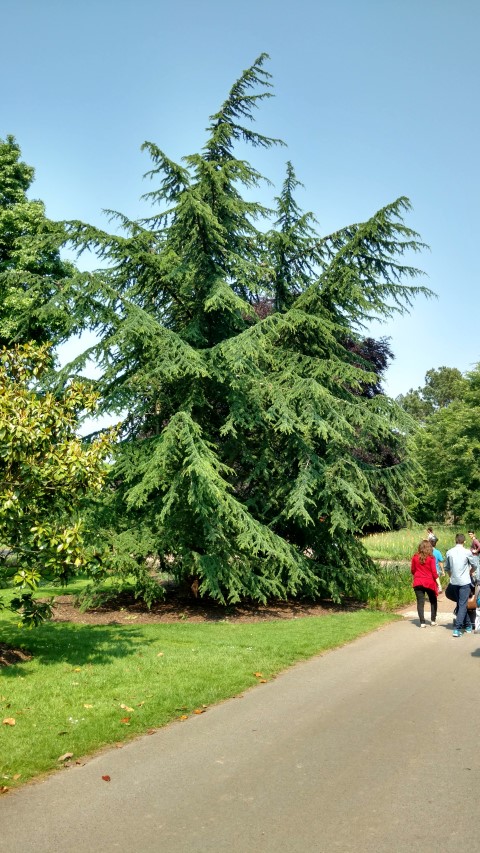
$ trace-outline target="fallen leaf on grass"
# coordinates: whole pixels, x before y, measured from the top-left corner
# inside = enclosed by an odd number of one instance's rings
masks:
[[[64,762],[72,758],[73,756],[73,752],[66,752],[57,759],[58,762]]]
[[[108,775],[102,775],[102,780],[106,782],[110,782],[111,781],[111,777]]]
[[[159,652],[157,655],[157,657],[161,657],[165,655],[164,654],[163,652]]]
[[[9,790],[10,789],[6,786],[0,786],[0,794],[4,794],[8,792]]]
[[[125,717],[120,720],[120,723],[127,725],[131,724],[130,723],[130,717]]]
[[[22,774],[20,773],[15,773],[12,778],[16,781],[17,780],[21,777]]]
[[[203,706],[202,708],[199,708],[195,709],[193,713],[199,715],[205,713],[205,709],[206,710]]]
[[[15,726],[16,724],[16,722],[14,718],[4,718],[3,720],[3,724],[6,725],[11,726]]]
[[[127,705],[122,703],[121,706],[120,704],[121,709],[125,710],[129,712],[133,712],[135,710],[131,707],[127,706]]]
[[[263,678],[259,680],[259,683],[267,683],[267,679],[263,679]]]
[[[89,709],[93,708],[93,704],[84,704],[84,708]]]
[[[256,678],[262,678],[263,676],[264,675],[260,672],[255,672],[254,675]]]
[[[180,716],[180,720],[182,720],[183,721],[188,719],[188,715],[184,715],[186,714]]]
[[[156,729],[149,729],[147,732],[148,735],[152,735],[156,733]]]

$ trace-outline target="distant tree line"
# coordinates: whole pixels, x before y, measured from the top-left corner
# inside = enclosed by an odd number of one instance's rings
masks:
[[[418,521],[440,520],[452,523],[460,522],[478,529],[480,521],[480,364],[473,369],[464,375],[456,368],[442,367],[427,371],[424,386],[399,397],[397,401],[416,421],[411,457],[420,465],[423,479],[419,483],[411,509]]]

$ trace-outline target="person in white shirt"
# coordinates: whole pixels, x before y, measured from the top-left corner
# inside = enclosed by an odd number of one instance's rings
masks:
[[[465,539],[465,534],[456,534],[456,545],[447,551],[445,565],[445,569],[450,578],[450,584],[454,589],[456,594],[457,608],[454,630],[452,636],[457,637],[462,636],[462,629],[467,616],[467,604],[470,593],[471,577],[472,573],[476,570],[475,560],[470,551],[464,547]],[[465,628],[466,633],[472,633],[472,625],[468,622]]]

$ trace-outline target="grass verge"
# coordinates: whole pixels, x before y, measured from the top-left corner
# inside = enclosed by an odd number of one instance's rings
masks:
[[[370,535],[362,538],[362,542],[370,556],[376,560],[410,561],[412,556],[417,550],[419,542],[426,536],[426,527],[416,526],[411,528],[394,531],[389,531]],[[452,527],[435,525],[434,530],[438,540],[437,546],[444,555],[447,550],[455,544],[455,534],[463,530],[457,530]]]
[[[384,565],[378,562],[374,590],[368,598],[368,606],[373,609],[388,611],[392,611],[409,604],[415,601],[415,595],[412,586],[412,577],[410,569],[410,562],[394,562]]]
[[[368,606],[375,609],[386,610],[394,610],[415,602],[415,595],[412,586],[412,577],[410,569],[412,555],[417,551],[419,542],[426,536],[426,527],[417,526],[411,528],[374,534],[364,537],[362,541],[368,552],[377,565],[377,570],[372,591],[368,598]],[[451,527],[436,525],[434,529],[439,541],[437,545],[445,557],[446,550],[454,545],[455,530]],[[445,587],[447,579],[444,577],[441,584]]]
[[[14,787],[37,775],[59,767],[58,757],[67,752],[73,753],[73,761],[103,746],[126,740],[179,718],[184,718],[224,699],[237,695],[264,678],[268,680],[290,665],[346,643],[397,618],[389,614],[362,610],[349,613],[265,623],[239,623],[163,624],[131,626],[96,626],[61,623],[47,623],[31,632],[17,627],[14,617],[4,614],[0,622],[0,641],[32,653],[33,659],[0,670],[0,720],[15,719],[15,725],[0,724],[0,786]]]

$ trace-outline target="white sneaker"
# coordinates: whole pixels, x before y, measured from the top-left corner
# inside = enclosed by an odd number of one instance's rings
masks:
[[[421,623],[420,626],[420,628],[425,628],[427,627],[426,623]]]
[[[431,621],[431,625],[432,627],[436,627],[437,626],[437,622],[435,621]]]

